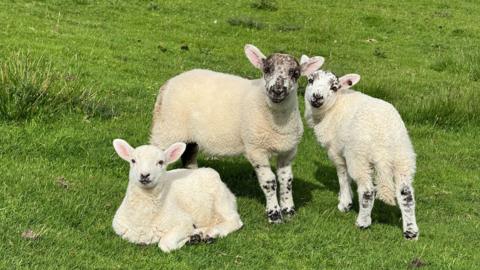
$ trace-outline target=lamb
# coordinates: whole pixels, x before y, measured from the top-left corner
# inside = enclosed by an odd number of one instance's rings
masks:
[[[282,216],[293,216],[295,212],[292,194],[292,182],[293,178],[291,164],[296,154],[297,147],[303,134],[303,126],[298,106],[297,96],[298,80],[301,75],[308,75],[318,69],[324,62],[323,57],[313,57],[301,65],[291,55],[276,53],[266,57],[259,49],[252,45],[246,45],[244,49],[247,57],[252,64],[263,72],[263,79],[250,80],[233,75],[206,70],[197,69],[185,72],[169,80],[161,87],[155,104],[150,143],[163,148],[176,141],[187,142],[187,149],[181,158],[185,167],[197,168],[196,154],[200,150],[209,155],[218,156],[234,156],[243,154],[254,167],[260,185],[266,197],[266,213],[270,223],[282,223]],[[279,201],[277,197],[277,180],[271,169],[269,158],[277,154],[277,174],[279,182]]]
[[[356,74],[349,74],[339,78],[331,72],[319,70],[309,76],[305,94],[305,117],[309,125],[313,128],[318,141],[327,151],[329,157],[336,166],[340,188],[338,209],[343,212],[349,211],[352,206],[352,194],[350,183],[352,178],[358,186],[359,204],[359,213],[355,224],[360,228],[368,228],[371,224],[371,211],[376,196],[387,204],[395,205],[395,198],[401,210],[403,223],[403,234],[406,239],[418,239],[419,231],[416,223],[415,210],[414,190],[412,186],[413,179],[416,168],[415,154],[405,126],[398,112],[391,104],[350,89],[354,85],[360,80],[360,76]],[[308,61],[308,56],[302,56],[302,61]],[[375,183],[372,179],[375,172]]]
[[[126,195],[115,215],[112,223],[114,231],[124,239],[137,244],[148,244],[157,243],[162,251],[167,252],[180,248],[188,241],[197,242],[202,240],[208,242],[217,237],[222,237],[241,228],[243,224],[237,211],[236,201],[235,197],[221,180],[219,174],[214,170],[209,168],[191,169],[179,169],[166,171],[166,166],[178,160],[187,146],[183,143],[175,143],[163,151],[156,146],[144,145],[134,149],[125,140],[117,139],[112,143],[119,156],[130,163],[129,181]]]

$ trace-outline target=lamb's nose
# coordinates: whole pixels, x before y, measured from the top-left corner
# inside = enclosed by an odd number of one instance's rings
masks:
[[[323,96],[319,95],[321,94],[315,93],[314,92],[313,97],[316,99],[323,99]]]
[[[148,174],[140,174],[140,177],[143,181],[145,178],[145,180],[149,178],[150,174],[151,173],[146,173]]]

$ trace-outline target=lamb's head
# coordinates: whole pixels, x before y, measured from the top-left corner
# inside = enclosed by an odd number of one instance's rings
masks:
[[[316,108],[320,108],[324,109],[329,108],[335,103],[338,91],[348,89],[360,81],[360,75],[356,74],[348,74],[339,78],[333,73],[328,71],[318,70],[307,76],[308,82],[305,92],[305,101],[313,107]],[[303,55],[301,59],[301,63],[308,62],[309,57]]]
[[[295,95],[298,88],[298,80],[301,75],[307,76],[320,68],[324,61],[324,58],[319,56],[310,58],[305,63],[301,64],[292,56],[287,54],[275,53],[267,57],[257,48],[253,45],[247,44],[245,47],[245,53],[250,62],[257,68],[263,72],[263,78],[265,82],[265,88],[266,94],[270,103],[277,104],[281,103],[289,97]]]
[[[130,164],[129,180],[136,184],[142,188],[149,189],[158,185],[161,181],[161,177],[166,171],[166,166],[178,160],[185,150],[186,148],[186,144],[181,142],[173,144],[164,151],[153,145],[144,145],[134,148],[125,141],[121,139],[114,139],[113,145],[118,155]]]

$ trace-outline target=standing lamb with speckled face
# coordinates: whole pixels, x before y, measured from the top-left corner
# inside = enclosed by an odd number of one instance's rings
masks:
[[[239,229],[243,225],[237,210],[235,197],[221,180],[219,174],[211,168],[165,170],[167,165],[179,159],[186,147],[185,143],[175,143],[164,151],[153,145],[144,145],[134,149],[125,140],[115,139],[113,145],[119,156],[130,164],[129,181],[126,194],[114,217],[112,225],[115,232],[123,238],[133,243],[144,244],[158,243],[162,251],[167,252],[180,248],[188,241],[195,242],[201,241],[210,242],[213,238],[225,236],[230,233]]]
[[[210,155],[219,156],[234,156],[243,154],[254,167],[261,187],[266,197],[266,212],[270,223],[278,223],[282,222],[282,214],[290,216],[295,213],[292,192],[292,174],[291,163],[295,156],[297,147],[303,133],[303,126],[299,112],[297,96],[298,80],[301,75],[308,75],[318,69],[325,60],[321,57],[313,57],[301,65],[291,55],[276,53],[267,57],[257,48],[252,45],[245,45],[245,54],[252,64],[263,72],[263,79],[250,80],[233,75],[198,69],[183,73],[171,79],[160,88],[153,114],[153,123],[150,142],[162,148],[176,141],[187,142],[187,149],[182,158],[185,167],[197,167],[196,156],[199,149]],[[277,166],[277,174],[279,182],[279,201],[277,197],[277,180],[271,169],[269,159],[273,155],[278,155]]]
[[[305,94],[305,116],[309,125],[313,128],[318,141],[326,148],[329,157],[334,163],[336,167],[340,188],[338,209],[343,212],[349,211],[352,206],[352,191],[350,186],[351,178],[357,183],[359,200],[359,213],[356,223],[359,228],[368,228],[371,224],[371,213],[375,196],[393,206],[396,198],[402,213],[403,227],[403,234],[406,239],[418,239],[419,231],[416,223],[415,210],[414,190],[412,184],[416,167],[415,154],[405,126],[397,110],[389,103],[349,89],[360,80],[360,76],[356,74],[351,74],[338,78],[333,73],[320,70],[308,76],[308,83]],[[308,61],[308,57],[302,56],[302,61]],[[374,183],[373,174],[377,175]]]

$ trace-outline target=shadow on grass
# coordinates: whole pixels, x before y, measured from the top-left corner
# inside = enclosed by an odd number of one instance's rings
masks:
[[[372,222],[376,223],[386,224],[402,228],[401,219],[401,214],[400,209],[396,206],[387,205],[383,201],[376,199],[374,205],[372,212]],[[325,166],[318,162],[317,169],[315,175],[316,179],[320,182],[328,189],[338,195],[339,189],[339,185],[336,170],[333,166]],[[358,215],[359,204],[358,199],[358,195],[356,191],[356,184],[352,184],[352,189],[354,194],[352,211],[355,211]]]
[[[213,160],[199,159],[199,167],[210,167],[218,171],[221,176],[222,180],[236,196],[241,197],[254,199],[263,205],[265,202],[265,197],[260,187],[254,170],[249,162],[243,159],[235,159],[228,158],[224,159],[217,159]],[[293,186],[294,200],[297,210],[302,207],[307,203],[312,200],[312,194],[313,190],[319,189],[320,185],[313,184],[294,176]]]

